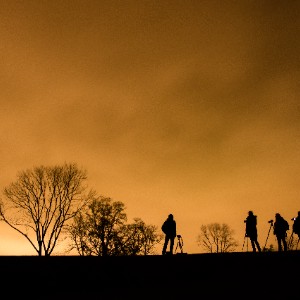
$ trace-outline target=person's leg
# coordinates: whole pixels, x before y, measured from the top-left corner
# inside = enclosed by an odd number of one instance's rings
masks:
[[[169,238],[166,234],[164,244],[162,252],[163,255],[167,254],[166,253],[167,246],[168,244]]]
[[[277,236],[278,247],[278,251],[282,251],[281,237],[279,236]]]
[[[255,242],[252,238],[251,241],[251,245],[254,253],[255,252],[256,252]]]
[[[255,240],[256,246],[259,252],[261,252],[261,250],[259,242],[257,240],[256,241]]]
[[[283,240],[283,244],[284,248],[283,247],[284,251],[287,251],[287,245],[286,238],[283,238],[282,242]]]
[[[170,254],[173,254],[174,241],[175,237],[171,237],[170,240]]]

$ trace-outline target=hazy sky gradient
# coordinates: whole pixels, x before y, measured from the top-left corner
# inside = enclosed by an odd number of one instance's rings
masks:
[[[1,110],[0,147],[1,189],[16,179],[17,172],[34,166],[75,162],[88,171],[89,183],[100,194],[125,203],[129,221],[136,217],[142,218],[146,223],[160,226],[170,212],[174,214],[179,233],[183,236],[185,253],[197,253],[201,251],[196,242],[201,225],[214,222],[226,223],[234,230],[242,248],[245,227],[243,222],[249,209],[258,215],[259,241],[263,247],[269,227],[268,221],[278,212],[289,220],[300,210],[299,193],[300,165],[300,104],[299,100],[300,64],[300,1],[160,1],[12,1],[4,1],[0,6],[0,96]],[[0,224],[1,243],[0,254],[16,254],[33,251],[26,240],[4,224]]]

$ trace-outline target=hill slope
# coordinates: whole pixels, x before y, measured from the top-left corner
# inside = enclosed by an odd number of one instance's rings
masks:
[[[193,254],[179,254],[171,256],[106,257],[53,256],[49,257],[23,256],[0,256],[1,280],[2,293],[13,296],[8,298],[18,299],[23,296],[34,299],[188,299],[262,299],[286,299],[291,296],[299,299],[297,289],[300,277],[294,272],[299,268],[300,256],[300,251],[292,251],[284,253],[277,252],[255,253]]]

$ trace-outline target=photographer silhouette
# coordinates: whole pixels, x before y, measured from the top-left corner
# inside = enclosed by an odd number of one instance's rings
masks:
[[[287,251],[287,242],[286,240],[287,232],[285,231],[289,230],[289,225],[287,221],[278,213],[276,213],[275,216],[275,220],[273,230],[273,232],[277,239],[278,247],[278,251],[282,251],[282,244],[283,246],[283,250],[286,251]]]
[[[300,236],[300,211],[298,211],[298,213],[297,217],[293,218],[294,223],[293,224],[293,232],[298,235],[298,239]]]
[[[257,239],[258,238],[257,229],[257,216],[254,215],[252,210],[248,212],[248,217],[246,218],[244,222],[246,223],[246,236],[250,238],[251,244],[253,251],[254,252],[259,251],[257,252],[261,252],[261,250],[260,245]]]
[[[173,252],[174,242],[176,235],[176,223],[174,219],[173,214],[169,214],[167,219],[164,222],[161,229],[165,234],[165,239],[162,252],[162,255],[165,255],[168,244],[170,243],[170,253],[172,256]]]
[[[300,234],[300,211],[298,211],[298,213],[297,217],[292,218],[292,219],[294,222],[292,228],[293,229],[292,234],[290,240],[290,245],[288,246],[291,246],[293,239],[293,235],[294,233],[298,235],[298,240],[296,245],[296,249],[297,251],[298,242],[299,244]]]

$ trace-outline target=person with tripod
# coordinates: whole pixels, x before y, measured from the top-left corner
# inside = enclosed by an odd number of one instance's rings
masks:
[[[246,223],[246,232],[245,236],[250,238],[251,243],[253,251],[254,252],[259,251],[257,252],[261,252],[261,250],[260,245],[258,241],[257,226],[257,217],[258,216],[254,215],[253,211],[249,211],[248,214],[248,215],[244,222]]]
[[[165,235],[165,239],[162,252],[162,255],[165,255],[168,244],[170,243],[170,254],[173,254],[174,241],[176,236],[176,223],[174,219],[173,214],[169,214],[167,219],[164,222],[161,228]]]
[[[294,221],[293,226],[293,232],[298,235],[298,238],[300,238],[300,211],[298,211],[298,214],[296,218],[293,218]]]
[[[286,238],[287,234],[287,230],[289,230],[289,225],[287,221],[278,213],[276,213],[275,216],[275,220],[273,228],[273,232],[277,239],[278,247],[278,251],[282,251],[282,244],[283,246],[283,250],[286,251],[287,251],[287,243]]]
[[[293,226],[293,231],[292,235],[294,233],[298,235],[298,240],[296,248],[297,248],[300,237],[300,211],[298,211],[298,213],[297,217],[293,218],[292,220],[294,221]]]

